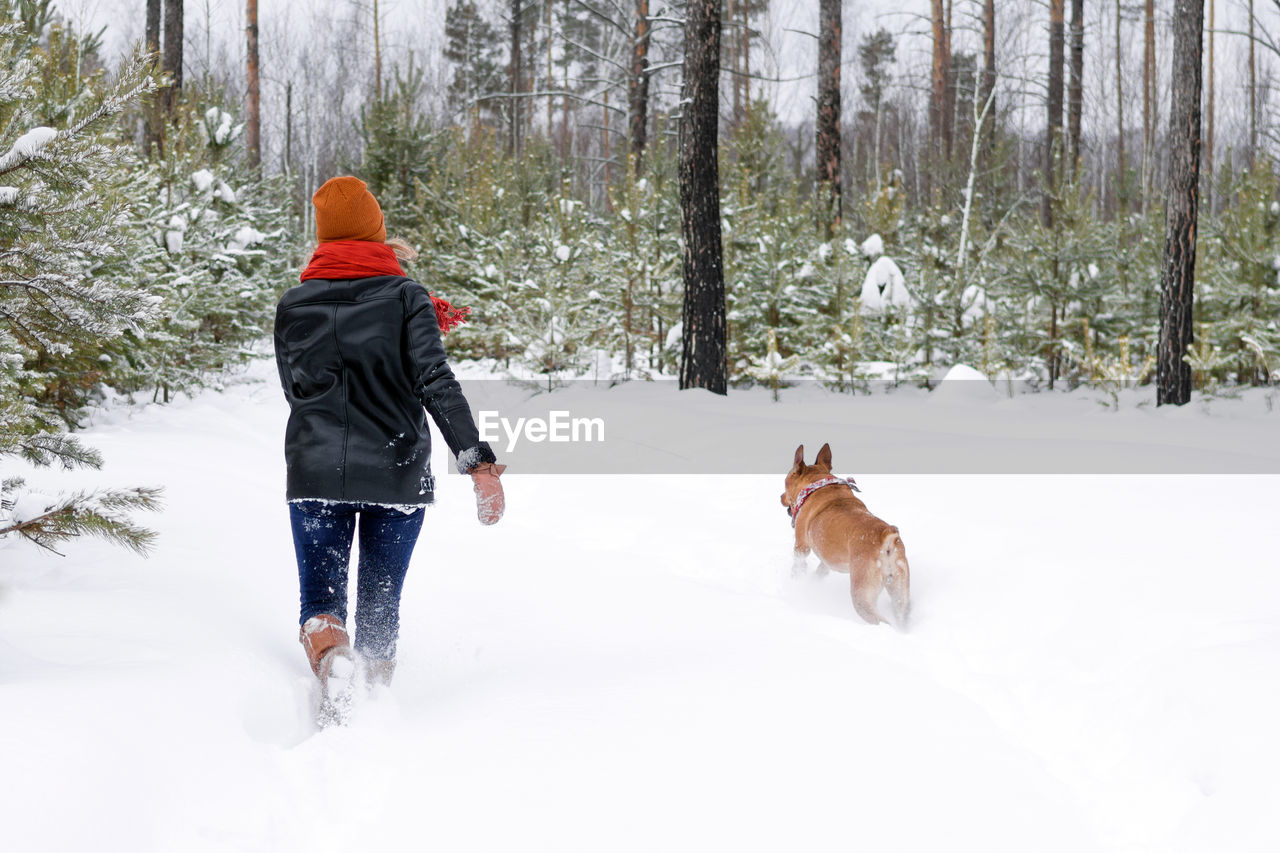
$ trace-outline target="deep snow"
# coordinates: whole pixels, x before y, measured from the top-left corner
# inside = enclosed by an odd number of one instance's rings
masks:
[[[850,607],[846,577],[790,576],[790,529],[778,500],[786,457],[775,476],[507,476],[508,516],[494,529],[477,524],[468,480],[449,474],[437,439],[438,493],[406,583],[399,669],[393,689],[362,704],[350,728],[314,732],[307,719],[309,676],[296,637],[296,579],[282,490],[283,401],[267,361],[225,392],[103,417],[84,437],[108,459],[104,472],[29,475],[43,491],[74,484],[165,485],[167,511],[147,519],[162,535],[149,561],[93,541],[73,542],[62,559],[14,542],[0,542],[0,844],[11,851],[674,850],[1272,851],[1278,848],[1280,604],[1275,476],[944,476],[867,474],[836,461],[838,473],[856,475],[869,507],[901,528],[913,571],[914,620],[909,633],[863,624]],[[759,394],[759,418],[804,417],[803,407],[779,408]],[[751,408],[746,395],[736,395],[735,416]],[[1207,431],[1230,414],[1200,417]]]

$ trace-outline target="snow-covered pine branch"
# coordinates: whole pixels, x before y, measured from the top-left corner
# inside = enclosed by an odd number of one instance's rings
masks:
[[[22,492],[23,480],[15,478],[4,483],[5,504],[9,505],[0,518],[0,539],[12,533],[22,537],[45,549],[59,553],[54,546],[78,536],[92,535],[123,546],[143,555],[148,553],[154,545],[156,534],[133,523],[128,516],[131,511],[157,511],[161,505],[159,489],[149,488],[109,489],[82,491],[51,497],[32,492]]]

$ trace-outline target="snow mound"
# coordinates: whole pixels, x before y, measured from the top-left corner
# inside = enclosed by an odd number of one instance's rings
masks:
[[[881,256],[872,265],[865,276],[859,298],[864,313],[879,313],[888,308],[909,306],[912,300],[905,284],[905,279],[898,265],[889,257]]]
[[[958,364],[949,369],[932,393],[933,397],[955,402],[989,402],[996,399],[1000,396],[986,375],[968,365]]]

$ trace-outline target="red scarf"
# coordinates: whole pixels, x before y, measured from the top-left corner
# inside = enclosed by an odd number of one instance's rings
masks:
[[[300,277],[303,282],[311,279],[344,280],[383,275],[406,276],[392,248],[384,243],[369,241],[344,240],[320,243]],[[466,321],[470,307],[455,307],[446,301],[430,294],[441,332],[446,333]]]

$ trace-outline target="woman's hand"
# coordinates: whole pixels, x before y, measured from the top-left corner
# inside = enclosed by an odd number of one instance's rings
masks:
[[[472,479],[477,502],[477,515],[480,522],[486,526],[496,524],[501,518],[505,509],[505,498],[503,488],[499,478],[508,466],[491,463],[482,463],[477,465],[469,472]]]

